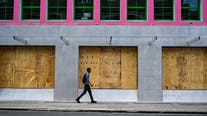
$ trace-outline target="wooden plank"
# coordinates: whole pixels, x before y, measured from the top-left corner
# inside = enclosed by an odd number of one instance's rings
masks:
[[[136,89],[137,87],[137,49],[132,47],[127,48],[119,47],[80,47],[79,55],[80,59],[79,64],[79,87],[83,89],[82,78],[83,74],[85,73],[87,68],[90,67],[92,68],[91,78],[90,79],[92,83],[94,83],[95,87],[93,88],[108,89]],[[124,71],[125,68],[126,70],[122,75],[122,67]],[[124,60],[126,61],[122,61],[123,59]],[[122,63],[122,62],[123,62],[123,66]]]
[[[9,88],[9,86],[13,84],[14,73],[13,66],[14,68],[14,64],[15,54],[11,51],[13,51],[16,49],[12,47],[0,47],[0,88]]]
[[[137,48],[133,47],[122,47],[121,50],[121,88],[128,89],[137,89],[138,86],[137,83],[138,78],[136,78],[137,76],[137,70],[138,72],[137,65]]]
[[[121,49],[118,47],[101,47],[101,61],[100,59],[101,65],[101,77],[103,77],[99,80],[101,81],[100,88],[112,88],[116,89],[121,88],[121,68],[120,70],[121,64]]]
[[[85,73],[87,69],[88,68],[90,67],[92,71],[90,77],[90,81],[93,83],[94,87],[92,88],[99,88],[100,86],[100,66],[99,68],[100,64],[100,49],[97,47],[80,47],[79,68],[79,87],[83,89],[82,78]]]
[[[38,47],[36,51],[36,57],[37,61],[36,62],[36,74],[35,74],[37,78],[37,84],[38,88],[53,88],[54,86],[54,74],[55,68],[54,70],[55,64],[55,58],[54,54],[55,56],[55,51],[54,47]],[[42,52],[39,52],[40,51]]]
[[[195,90],[200,90],[207,89],[206,84],[206,74],[207,70],[206,66],[207,62],[206,57],[207,52],[207,48],[163,48],[163,57],[162,65],[163,69],[162,73],[163,77],[163,89],[166,90],[170,89],[173,90],[186,90],[190,89]]]
[[[35,75],[36,69],[35,71],[36,61],[36,51],[35,47],[16,47],[15,58],[15,74],[13,87],[16,88],[37,88],[37,77]]]
[[[24,47],[26,46],[19,47],[21,46],[17,47],[13,46],[15,47],[0,47],[0,64],[2,64],[0,67],[0,80],[4,80],[5,81],[1,81],[0,86],[2,88],[54,88],[54,67],[55,53],[54,47],[44,47],[30,46]]]

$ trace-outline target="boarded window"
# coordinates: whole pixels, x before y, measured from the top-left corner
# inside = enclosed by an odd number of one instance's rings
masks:
[[[0,47],[0,88],[54,88],[54,67],[55,53],[54,47]]]
[[[207,88],[207,48],[163,48],[162,63],[162,67],[163,85],[163,89],[166,90],[206,90]]]
[[[137,89],[137,48],[135,47],[80,47],[80,51],[79,80],[79,87],[83,87],[82,81],[82,77],[88,67],[92,69],[91,77],[90,79],[93,84],[94,84],[94,88],[107,89]]]

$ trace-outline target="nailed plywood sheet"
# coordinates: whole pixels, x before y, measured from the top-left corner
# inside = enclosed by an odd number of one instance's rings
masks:
[[[135,47],[80,47],[80,51],[79,80],[79,87],[83,89],[83,85],[81,81],[83,74],[85,73],[87,68],[90,67],[92,70],[91,77],[90,81],[94,84],[94,88],[109,89],[137,89],[137,48]]]
[[[3,88],[54,88],[54,68],[55,52],[55,48],[53,47],[31,47],[33,46],[21,47],[11,47],[1,46],[0,49],[0,81],[0,87]]]
[[[207,48],[163,48],[162,65],[163,86],[164,91],[165,90],[197,90],[201,89],[202,90],[207,89],[207,63],[207,58],[206,60],[207,52]]]
[[[122,79],[121,80],[121,88],[130,88],[128,89],[132,88],[137,87],[137,78],[134,77],[137,77],[138,73],[136,72],[138,71],[137,66],[137,48],[132,47],[126,48],[128,47],[125,47],[121,49],[121,71],[122,69],[121,75]]]

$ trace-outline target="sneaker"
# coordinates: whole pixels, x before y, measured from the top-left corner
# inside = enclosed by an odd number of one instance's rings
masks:
[[[77,98],[75,99],[77,103],[80,103],[79,99]]]
[[[95,101],[91,101],[91,103],[98,103]]]

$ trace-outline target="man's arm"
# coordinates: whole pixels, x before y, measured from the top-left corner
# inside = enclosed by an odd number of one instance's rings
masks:
[[[93,86],[93,85],[89,80],[89,78],[86,78],[89,83],[91,86],[92,88]]]

